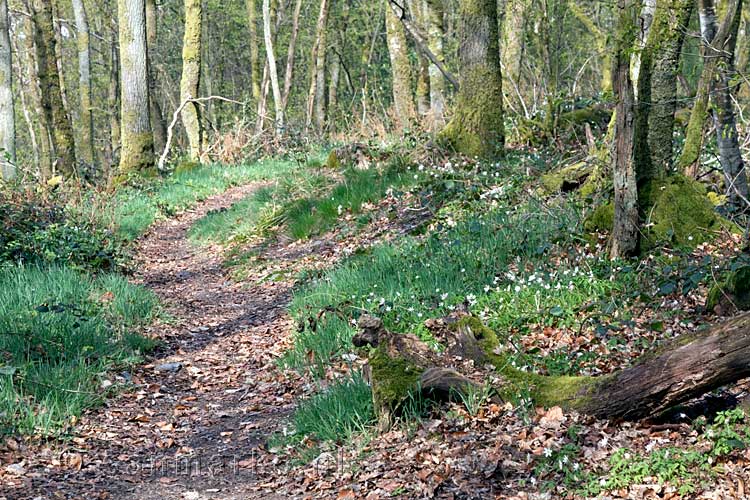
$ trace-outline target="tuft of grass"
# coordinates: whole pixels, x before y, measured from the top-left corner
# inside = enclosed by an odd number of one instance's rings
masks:
[[[104,275],[94,278],[64,267],[38,267],[0,266],[0,404],[0,432],[49,435],[62,431],[73,418],[100,401],[107,391],[100,389],[102,375],[111,367],[136,363],[155,343],[133,333],[134,329],[149,323],[155,315],[157,300],[152,293],[143,288],[130,285],[124,278],[114,275]]]
[[[338,381],[323,392],[315,395],[300,404],[293,417],[293,422],[295,434],[301,437],[308,436],[320,441],[343,443],[349,442],[354,435],[362,433],[373,424],[375,417],[370,389],[360,373],[355,373],[351,377]]]

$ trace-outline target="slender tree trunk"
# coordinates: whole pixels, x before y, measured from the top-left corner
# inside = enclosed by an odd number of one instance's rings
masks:
[[[338,105],[338,89],[340,81],[341,63],[338,54],[334,53],[329,59],[329,71],[328,94],[328,104],[329,116],[331,116],[335,111]],[[332,130],[335,125],[332,123],[331,126]]]
[[[154,168],[155,159],[149,109],[149,101],[145,6],[145,0],[118,0],[119,35],[121,88],[121,146],[119,170],[119,180],[124,180],[127,175],[133,173],[147,173]]]
[[[638,196],[634,158],[634,125],[635,105],[634,90],[630,74],[630,56],[635,38],[633,29],[636,25],[637,9],[635,0],[618,0],[618,7],[620,13],[613,57],[612,86],[616,102],[614,164],[615,217],[612,237],[611,254],[613,258],[624,257],[633,254],[637,250],[639,241],[639,225]]]
[[[402,128],[406,127],[413,118],[415,114],[412,92],[412,77],[405,32],[402,24],[392,8],[386,8],[385,20],[387,41],[392,71],[392,89],[395,111],[398,124]]]
[[[260,44],[260,40],[258,36],[258,30],[257,7],[256,0],[246,0],[246,4],[249,33],[250,56],[251,72],[251,85],[253,98],[257,101],[261,98],[261,75],[260,52],[259,48]]]
[[[424,9],[427,26],[428,42],[428,48],[441,63],[445,64],[444,49],[444,37],[443,20],[444,6],[442,0],[425,0]],[[430,117],[431,125],[437,130],[444,126],[445,122],[446,95],[446,87],[444,75],[436,64],[430,64],[428,70],[429,75],[430,103]]]
[[[92,168],[95,164],[94,127],[93,122],[92,97],[91,64],[91,48],[88,17],[82,0],[72,0],[77,33],[79,76],[79,94],[80,118],[79,129],[80,143],[78,148],[80,161]]]
[[[321,0],[319,14],[316,29],[316,39],[312,53],[312,69],[310,90],[308,95],[307,110],[307,129],[314,123],[319,134],[323,132],[325,125],[325,65],[327,48],[326,41],[328,14],[331,0]]]
[[[292,30],[290,35],[290,39],[287,52],[287,58],[285,75],[284,88],[282,97],[283,109],[286,111],[290,94],[292,89],[295,61],[296,44],[299,33],[299,21],[302,4],[302,0],[296,0],[295,8],[294,8],[292,20]]]
[[[110,61],[110,69],[108,90],[110,141],[110,147],[111,151],[109,167],[113,167],[119,164],[121,139],[121,125],[120,116],[121,108],[120,75],[119,68],[120,68],[118,39],[117,35],[113,31],[111,40]]]
[[[497,0],[461,0],[459,6],[459,25],[461,77],[460,89],[456,101],[453,117],[440,134],[441,138],[449,143],[459,152],[471,156],[492,157],[502,153],[504,142],[502,79],[499,57],[497,7]]]
[[[693,0],[666,0],[657,3],[653,23],[647,42],[641,56],[638,84],[638,105],[636,121],[635,158],[639,184],[663,177],[672,171],[674,161],[673,152],[674,118],[676,107],[677,73],[679,66],[679,58],[693,7]]]
[[[720,160],[727,185],[727,193],[733,206],[747,209],[748,191],[747,177],[739,143],[732,93],[731,80],[734,74],[734,55],[742,7],[742,0],[731,0],[727,6],[725,20],[721,28],[718,28],[712,0],[700,0],[701,12],[706,14],[701,17],[701,22],[706,24],[706,28],[701,30],[710,42],[706,52],[706,57],[717,59],[716,69],[711,81],[710,97],[712,104],[712,111]]]
[[[149,96],[149,100],[151,123],[154,136],[154,147],[157,152],[162,151],[166,143],[166,125],[157,95],[157,78],[153,63],[153,54],[158,42],[158,14],[155,0],[146,0],[146,19],[148,62]]]
[[[37,50],[35,44],[35,25],[32,20],[27,18],[23,21],[24,37],[24,53],[26,57],[26,65],[28,77],[28,84],[26,88],[30,101],[30,107],[35,110],[37,114],[34,121],[38,127],[39,165],[39,179],[43,182],[49,179],[52,173],[52,152],[51,139],[47,121],[43,109],[41,93],[41,81],[39,77],[37,58]],[[27,9],[31,10],[28,4],[24,3]]]
[[[51,137],[51,142],[56,158],[55,163],[59,172],[66,176],[72,176],[76,171],[76,162],[74,136],[70,119],[63,103],[61,87],[61,76],[58,71],[56,55],[56,41],[50,2],[46,0],[34,0],[32,17],[34,24],[34,39],[37,52],[38,74],[40,82],[42,111]]]
[[[282,135],[284,128],[284,111],[278,75],[274,50],[273,36],[271,24],[271,13],[270,0],[263,0],[263,20],[264,38],[266,50],[266,55],[269,69],[269,73],[274,101],[275,111],[275,130],[277,135]]]
[[[24,120],[26,124],[33,153],[34,165],[40,166],[41,162],[41,152],[39,148],[39,142],[37,138],[37,127],[35,123],[39,121],[32,118],[31,111],[32,105],[35,109],[39,109],[38,102],[33,104],[28,102],[33,95],[36,89],[36,84],[29,74],[28,66],[29,54],[24,52],[19,43],[19,37],[15,37],[10,40],[14,51],[17,55],[18,76],[16,85],[25,91],[18,93]],[[18,28],[21,32],[23,24]]]
[[[201,0],[185,0],[185,27],[183,47],[183,61],[180,98],[181,103],[200,97],[199,89],[201,77],[202,12],[202,5]],[[195,102],[189,102],[182,110],[181,117],[189,141],[189,156],[192,161],[200,161],[202,153],[203,141],[203,134],[199,104]]]
[[[0,173],[3,179],[10,181],[16,178],[15,127],[15,119],[12,86],[12,52],[9,31],[9,21],[7,0],[0,0]]]

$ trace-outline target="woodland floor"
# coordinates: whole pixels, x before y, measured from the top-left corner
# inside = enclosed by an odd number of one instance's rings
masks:
[[[313,382],[278,367],[277,360],[290,345],[295,325],[286,312],[298,272],[328,267],[359,247],[394,237],[424,221],[424,214],[401,203],[397,218],[380,217],[353,238],[333,232],[305,243],[282,241],[255,249],[259,265],[239,283],[223,265],[223,247],[193,245],[186,236],[191,226],[207,213],[230,206],[260,187],[255,183],[230,190],[177,217],[157,224],[137,243],[137,281],[152,289],[164,303],[165,315],[146,333],[163,341],[163,345],[150,362],[120,376],[116,382],[129,382],[126,390],[83,416],[69,440],[36,443],[8,441],[0,453],[3,463],[13,463],[13,469],[0,471],[0,499],[106,498],[139,500],[166,499],[339,498],[468,498],[557,499],[528,480],[539,459],[574,436],[581,449],[572,459],[581,461],[582,469],[605,463],[618,448],[649,452],[656,444],[695,448],[698,434],[687,424],[646,424],[612,423],[540,408],[524,420],[505,406],[489,405],[472,419],[441,417],[422,421],[409,428],[398,427],[371,440],[366,437],[344,448],[328,448],[306,465],[290,463],[289,456],[268,447],[269,436],[282,431],[298,400],[314,391]],[[745,498],[750,467],[750,450],[741,450],[699,498]],[[653,484],[627,488],[603,498],[683,498],[673,488]],[[742,384],[734,392],[747,394]]]

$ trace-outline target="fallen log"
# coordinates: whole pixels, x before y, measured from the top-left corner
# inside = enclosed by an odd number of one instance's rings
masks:
[[[546,376],[520,371],[509,364],[495,333],[474,317],[446,318],[427,325],[446,347],[440,355],[415,336],[396,334],[386,331],[379,319],[365,315],[360,321],[361,333],[354,338],[355,345],[362,347],[369,346],[369,373],[376,408],[386,423],[413,390],[443,397],[476,389],[481,384],[477,380],[477,373],[490,367],[494,379],[500,381],[493,386],[500,397],[505,399],[522,388],[529,389],[535,405],[549,407],[555,406],[605,419],[637,420],[657,416],[676,406],[720,387],[750,376],[750,314],[744,314],[724,323],[678,338],[648,354],[631,367],[603,377]]]

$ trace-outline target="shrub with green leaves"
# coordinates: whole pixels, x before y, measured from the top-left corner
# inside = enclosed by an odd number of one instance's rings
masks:
[[[93,278],[66,267],[57,266],[49,267],[0,265],[0,431],[45,434],[53,433],[63,429],[70,418],[100,401],[106,392],[100,388],[102,374],[114,366],[123,366],[140,360],[143,353],[154,347],[154,342],[133,332],[153,319],[157,304],[157,298],[146,289],[129,284],[123,277],[107,274]]]
[[[0,193],[0,262],[59,264],[65,264],[79,269],[96,270],[111,270],[117,268],[122,262],[122,247],[111,232],[70,210],[53,198],[32,197],[16,193]]]

